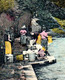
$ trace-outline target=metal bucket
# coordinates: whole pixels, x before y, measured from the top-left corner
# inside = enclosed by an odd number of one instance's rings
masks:
[[[23,54],[18,55],[16,56],[16,60],[21,60],[22,62],[23,58]]]
[[[26,35],[21,35],[20,40],[21,44],[26,44]]]
[[[6,54],[5,57],[5,63],[8,62],[6,63],[13,62],[13,55],[11,54]]]
[[[29,61],[35,61],[35,53],[29,53]]]

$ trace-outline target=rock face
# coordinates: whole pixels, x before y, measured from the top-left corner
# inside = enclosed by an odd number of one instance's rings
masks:
[[[32,0],[23,0],[25,1],[21,0],[17,0],[19,4],[21,9],[26,9],[30,10],[34,13],[34,17],[35,16],[41,20],[42,20],[42,27],[44,25],[47,29],[50,28],[59,27],[58,23],[55,21],[54,20],[52,17],[53,16],[58,18],[63,19],[65,18],[65,9],[60,7],[59,7],[52,2],[50,1],[52,0],[34,0],[36,1]],[[36,15],[37,13],[37,17]],[[33,5],[33,3],[34,3],[34,4]]]
[[[14,20],[10,20],[12,19],[5,13],[1,13],[0,18],[0,39],[4,40],[4,35],[5,33],[8,34],[6,31],[10,31],[10,35],[11,33],[14,34],[14,28],[13,23],[14,25]],[[11,36],[12,38],[12,35]]]
[[[31,22],[32,14],[28,12],[26,12],[22,15],[24,16],[20,16],[18,28],[19,31],[23,25],[24,24],[27,28],[31,26]]]
[[[12,21],[10,21],[5,13],[2,13],[0,16],[0,26],[2,27],[0,27],[4,34],[4,31],[11,27],[13,25],[14,21],[10,20]]]
[[[48,1],[47,1],[45,5],[45,9],[49,11],[54,17],[57,17],[61,19],[65,19],[65,9],[60,7],[59,7],[52,2]]]
[[[27,12],[26,12],[22,15],[21,16],[19,12],[18,15],[19,18],[16,18],[17,14],[15,14],[15,22],[13,19],[12,21],[10,17],[9,19],[9,15],[8,17],[6,13],[2,13],[0,16],[0,33],[2,31],[3,34],[5,34],[5,30],[9,30],[10,29],[11,34],[13,32],[15,35],[17,31],[17,33],[18,33],[23,25],[24,23],[28,29],[29,28],[31,24],[31,20],[32,16],[31,13]],[[20,16],[19,17],[19,15],[20,15]]]
[[[14,31],[16,35],[15,36],[19,35],[20,33],[21,28],[24,24],[26,26],[28,31],[30,31],[30,26],[31,26],[31,18],[32,18],[32,14],[29,12],[26,11],[18,14],[19,15],[18,18],[17,17],[14,24]],[[19,14],[20,14],[20,15]]]
[[[32,30],[33,33],[37,32],[41,32],[41,27],[36,21],[40,20],[36,18],[33,18],[31,22],[31,26]]]
[[[15,16],[15,22],[14,20],[10,20],[7,16],[6,13],[2,13],[0,16],[0,27],[1,25],[0,29],[0,33],[2,30],[4,34],[6,28],[7,30],[9,27],[13,27],[14,29],[11,31],[15,33],[13,34],[17,34],[15,35],[19,34],[19,32],[23,24],[25,24],[29,32],[31,24],[31,22],[32,15],[33,15],[38,18],[40,19],[39,26],[40,24],[43,28],[43,26],[47,28],[46,29],[57,27],[59,27],[59,24],[53,19],[53,15],[54,17],[58,17],[64,19],[65,17],[65,9],[61,8],[57,6],[53,3],[48,0],[23,0],[25,1],[21,0],[15,0],[18,1],[18,5],[15,1],[16,6],[15,7],[15,8],[12,9]],[[39,28],[38,24],[36,29],[40,29]],[[34,31],[34,28],[33,29]]]

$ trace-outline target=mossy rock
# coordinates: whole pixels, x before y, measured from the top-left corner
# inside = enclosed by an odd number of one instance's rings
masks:
[[[59,24],[60,25],[63,27],[64,25],[65,27],[65,20],[64,20],[54,17]]]
[[[65,34],[65,32],[57,28],[55,28],[51,30],[56,33]]]
[[[65,20],[64,20],[54,17],[57,22],[61,27],[63,29],[65,29]],[[56,33],[58,33],[65,34],[65,31],[62,30],[58,28],[53,28],[52,31]]]

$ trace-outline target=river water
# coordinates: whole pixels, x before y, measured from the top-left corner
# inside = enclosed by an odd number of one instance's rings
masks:
[[[38,80],[65,80],[65,38],[54,38],[56,39],[52,41],[54,42],[52,43],[48,46],[48,50],[50,54],[56,58],[57,62],[57,63],[46,66],[40,66],[35,68],[36,74],[38,78]]]

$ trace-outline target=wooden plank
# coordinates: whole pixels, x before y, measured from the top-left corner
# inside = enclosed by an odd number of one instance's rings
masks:
[[[47,60],[40,61],[30,62],[29,61],[29,65],[23,66],[23,68],[27,68],[28,69],[24,71],[26,75],[26,80],[38,80],[35,73],[33,68],[32,65],[32,64],[36,65],[34,64],[46,64],[44,63],[48,61],[50,64],[53,60],[57,60],[53,57],[55,56],[47,56]]]
[[[32,65],[28,65],[23,67],[27,67],[28,69],[24,71],[26,75],[26,80],[38,80],[35,73],[33,68]]]
[[[48,61],[50,64],[53,60],[57,60],[53,57],[55,56],[47,56],[47,59],[45,60],[32,62],[29,62],[30,65],[37,64],[46,64],[44,63]]]

